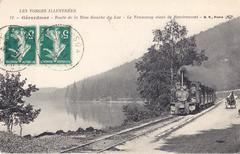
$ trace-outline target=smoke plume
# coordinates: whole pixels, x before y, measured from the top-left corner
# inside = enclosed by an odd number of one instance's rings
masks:
[[[240,66],[238,65],[231,65],[227,59],[224,60],[226,61],[217,63],[210,65],[194,66],[184,66],[185,72],[185,76],[191,81],[198,81],[207,86],[214,88],[218,90],[229,89],[233,89],[238,88],[240,79],[240,74],[238,70],[240,70]]]

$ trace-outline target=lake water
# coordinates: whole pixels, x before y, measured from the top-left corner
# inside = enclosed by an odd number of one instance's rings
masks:
[[[61,102],[57,101],[53,102],[49,101],[37,101],[31,100],[31,104],[33,104],[35,108],[41,108],[41,112],[35,121],[27,125],[23,125],[23,135],[29,134],[36,135],[41,133],[47,131],[55,132],[60,129],[65,131],[72,130],[77,130],[79,127],[86,128],[91,126],[92,127],[100,129],[112,126],[118,126],[122,124],[125,118],[124,114],[122,110],[123,105],[125,105],[128,103],[120,103],[112,102],[114,103],[106,102],[67,102],[69,101]],[[14,132],[19,135],[19,130],[18,126],[14,126]],[[5,129],[5,126],[2,126],[1,129]]]

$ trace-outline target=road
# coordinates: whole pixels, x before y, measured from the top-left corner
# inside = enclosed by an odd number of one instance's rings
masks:
[[[240,109],[240,99],[237,102],[237,109],[225,109],[225,105],[223,101],[219,106],[200,117],[188,124],[171,133],[171,134],[164,138],[160,137],[161,132],[162,134],[162,129],[158,129],[152,132],[140,137],[133,140],[129,141],[122,145],[116,146],[115,150],[109,151],[105,151],[105,153],[168,153],[209,153],[213,152],[215,153],[224,152],[231,153],[236,152],[240,152],[240,115],[238,115],[238,109]]]

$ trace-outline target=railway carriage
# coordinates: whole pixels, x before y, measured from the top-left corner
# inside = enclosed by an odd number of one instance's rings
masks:
[[[215,98],[216,98],[214,89],[206,86],[199,82],[191,81],[189,81],[184,75],[186,70],[182,69],[179,72],[181,77],[180,82],[176,82],[175,86],[172,90],[172,98],[170,104],[170,110],[171,114],[188,114],[195,113],[214,104]]]

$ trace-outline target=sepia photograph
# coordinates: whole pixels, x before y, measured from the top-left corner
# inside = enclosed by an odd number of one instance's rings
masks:
[[[240,153],[240,0],[167,0],[120,0],[13,0],[0,0],[0,153],[72,153],[137,154],[214,153]]]

